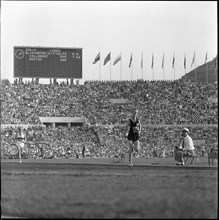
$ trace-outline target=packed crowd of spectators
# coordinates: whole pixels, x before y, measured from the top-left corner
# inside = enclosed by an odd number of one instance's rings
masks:
[[[27,153],[28,155],[28,148],[30,156],[34,158],[63,158],[76,157],[78,158],[83,156],[88,157],[115,157],[123,153],[128,153],[128,142],[124,135],[125,131],[123,127],[119,125],[117,126],[111,126],[101,127],[97,126],[93,127],[73,127],[69,128],[61,126],[56,128],[46,127],[29,127],[23,130],[26,136],[25,143]],[[161,157],[173,157],[174,147],[178,146],[181,139],[181,134],[182,126],[152,126],[142,126],[142,130],[140,138],[141,146],[142,147],[141,156],[148,158],[156,156]],[[191,137],[195,140],[204,140],[203,144],[195,147],[200,153],[203,146],[206,151],[217,144],[218,136],[218,127],[213,125],[203,126],[198,126],[192,125],[188,127],[191,132]],[[11,147],[5,144],[1,146],[2,157],[18,153],[15,149],[16,137],[17,128],[9,127],[5,127],[1,132],[1,139],[2,143],[9,143]],[[83,146],[85,150],[84,156],[82,152]],[[99,136],[97,137],[96,132]]]
[[[143,124],[218,124],[218,106],[217,102],[210,102],[214,98],[218,98],[218,93],[217,84],[197,84],[190,82],[183,82],[182,80],[170,81],[147,81],[139,80],[137,81],[86,81],[84,85],[68,85],[64,83],[60,84],[11,84],[2,83],[1,91],[2,105],[1,119],[3,124],[40,124],[39,117],[74,117],[85,116],[90,123],[113,124],[120,122],[126,119],[132,107],[136,105],[139,109],[139,113]],[[112,104],[109,99],[127,99],[130,101],[125,104]]]
[[[207,147],[217,142],[218,106],[217,102],[210,101],[218,97],[218,92],[217,84],[197,84],[190,82],[184,82],[180,80],[172,81],[148,81],[138,80],[136,81],[86,81],[83,85],[51,84],[47,85],[43,84],[25,83],[11,84],[7,81],[1,82],[1,124],[29,124],[29,127],[25,130],[27,138],[26,139],[34,153],[35,157],[42,157],[46,158],[53,157],[58,158],[75,156],[80,157],[82,148],[85,147],[87,156],[96,157],[112,157],[118,154],[122,151],[127,151],[127,141],[124,137],[124,132],[120,126],[126,122],[134,106],[139,109],[140,119],[143,127],[142,129],[141,140],[144,156],[172,156],[174,148],[178,143],[180,138],[180,129],[185,125],[191,129],[191,136],[195,139],[204,140]],[[60,127],[52,128],[42,127],[39,117],[78,117],[84,116],[92,127]],[[6,143],[15,143],[16,129],[12,127],[1,128],[1,139]],[[123,104],[112,104],[109,99],[128,99],[130,102]],[[6,151],[10,152],[10,148],[6,147],[4,152]]]

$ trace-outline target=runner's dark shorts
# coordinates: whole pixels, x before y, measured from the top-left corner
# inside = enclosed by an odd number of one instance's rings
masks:
[[[139,140],[139,133],[129,133],[128,136],[128,140],[132,140],[130,141],[134,142],[136,141]]]

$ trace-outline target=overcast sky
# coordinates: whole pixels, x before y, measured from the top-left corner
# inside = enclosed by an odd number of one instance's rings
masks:
[[[186,52],[187,68],[187,72],[191,70],[191,65],[194,52],[196,52],[196,66],[202,65],[205,61],[205,57],[207,52],[208,61],[212,60],[217,54],[217,1],[174,1],[162,2],[156,1],[41,1],[1,1],[1,79],[8,79],[13,83],[13,46],[20,46],[65,47],[74,47],[83,48],[83,80],[99,80],[99,71],[101,71],[101,79],[106,80],[110,80],[110,61],[104,67],[103,62],[108,53],[111,52],[111,80],[119,80],[122,71],[122,79],[127,80],[131,80],[131,71],[133,74],[133,79],[138,79],[142,78],[142,73],[145,80],[153,80],[153,70],[151,69],[152,55],[154,52],[154,79],[174,79],[174,69],[172,66],[173,55],[175,52],[175,79],[179,78],[185,73],[183,64],[184,62],[184,55]],[[99,69],[99,63],[93,64],[94,59],[99,52],[101,56],[101,69]],[[122,61],[113,66],[113,62],[120,52],[122,53]],[[133,57],[131,69],[129,63],[131,52]],[[164,52],[164,69],[161,68],[163,54]],[[143,73],[141,67],[141,58],[143,52]]]

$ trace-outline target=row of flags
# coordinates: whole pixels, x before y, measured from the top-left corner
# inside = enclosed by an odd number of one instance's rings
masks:
[[[111,52],[105,57],[103,65],[106,65],[111,59]],[[121,51],[120,53],[115,59],[113,63],[113,65],[115,65],[120,61],[121,61],[122,57],[121,59]],[[100,51],[95,58],[93,62],[93,64],[98,63],[96,62],[100,61]],[[152,55],[152,58],[151,69],[155,68],[154,67],[154,52]],[[175,54],[174,52],[172,63],[172,68],[174,68],[175,64]],[[194,51],[193,60],[192,58],[191,69],[193,65],[195,62],[195,55],[196,55]],[[131,67],[132,61],[132,55],[131,53],[129,64],[129,68]],[[142,52],[141,59],[141,68],[143,68],[143,54]],[[184,60],[184,69],[186,69],[186,55],[185,53]],[[162,63],[162,70],[164,67],[164,54],[163,52]],[[205,58],[205,64],[207,61],[207,52]]]

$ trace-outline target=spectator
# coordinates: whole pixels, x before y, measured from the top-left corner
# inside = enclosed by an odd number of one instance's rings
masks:
[[[53,144],[49,148],[46,144],[42,144],[43,154],[54,154],[57,158],[61,156],[61,152],[66,150],[69,145],[72,157],[76,148],[81,155],[81,146],[85,142],[87,151],[92,157],[103,156],[111,157],[117,153],[121,147],[125,149],[126,142],[122,139],[122,130],[119,125],[125,122],[132,106],[129,104],[137,101],[139,108],[139,114],[141,115],[142,133],[140,140],[143,146],[147,146],[147,154],[152,154],[153,150],[159,157],[164,150],[166,157],[172,155],[173,149],[178,138],[177,135],[180,128],[186,125],[192,132],[195,138],[205,140],[206,146],[210,146],[218,136],[217,134],[218,114],[218,104],[208,101],[218,97],[217,84],[197,84],[180,80],[170,81],[146,81],[141,80],[137,81],[86,81],[84,85],[71,85],[63,84],[47,85],[28,83],[30,84],[11,84],[7,82],[2,82],[1,91],[2,104],[1,119],[2,124],[10,124],[7,128],[1,129],[3,141],[16,143],[16,133],[14,127],[18,124],[29,124],[26,134],[27,140],[31,142],[38,142],[47,141]],[[55,128],[40,128],[40,123],[39,117],[75,117],[84,115],[95,130],[84,128],[67,128],[63,127]],[[127,99],[131,103],[120,104],[112,104],[110,99],[117,98]],[[100,148],[96,149],[98,143]],[[105,129],[100,127],[105,125]],[[72,136],[72,131],[74,134],[74,139]]]

